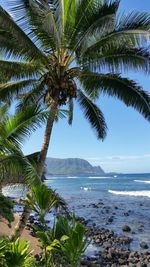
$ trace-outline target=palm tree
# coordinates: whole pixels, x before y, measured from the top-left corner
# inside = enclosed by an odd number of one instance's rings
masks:
[[[42,175],[53,126],[57,109],[65,105],[69,108],[69,124],[71,124],[73,119],[73,105],[75,99],[81,107],[85,116],[95,131],[99,139],[104,139],[107,128],[102,111],[95,103],[96,99],[102,94],[118,98],[128,106],[132,107],[142,114],[150,122],[150,95],[141,88],[135,81],[121,76],[120,72],[131,70],[149,73],[150,69],[150,54],[147,48],[150,35],[150,14],[143,12],[131,12],[127,15],[117,16],[120,0],[83,0],[79,1],[75,0],[14,0],[9,3],[11,14],[14,14],[14,19],[0,6],[0,50],[4,58],[0,62],[0,70],[2,77],[6,77],[10,81],[0,84],[0,99],[4,101],[19,98],[19,106],[29,105],[35,102],[45,106],[53,112],[54,116],[49,116],[47,123],[38,165],[38,175]]]

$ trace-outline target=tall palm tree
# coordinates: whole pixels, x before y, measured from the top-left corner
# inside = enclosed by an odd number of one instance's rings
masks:
[[[17,97],[20,101],[20,107],[23,105],[29,105],[34,102],[38,102],[53,111],[54,116],[49,116],[47,123],[38,166],[38,175],[42,175],[44,164],[48,149],[56,112],[59,107],[67,105],[69,112],[69,123],[72,124],[73,114],[73,106],[74,100],[77,100],[85,116],[95,131],[99,139],[105,139],[107,127],[102,112],[94,102],[102,93],[119,99],[127,105],[132,107],[142,114],[150,122],[150,95],[146,92],[134,81],[130,79],[122,77],[120,73],[127,70],[143,71],[148,74],[150,70],[150,54],[147,48],[148,42],[150,35],[150,14],[143,12],[131,12],[126,15],[118,16],[119,0],[19,0],[9,1],[10,11],[14,15],[14,19],[0,6],[0,51],[3,55],[5,59],[0,61],[0,74],[10,80],[6,83],[0,83],[0,98],[4,101]]]

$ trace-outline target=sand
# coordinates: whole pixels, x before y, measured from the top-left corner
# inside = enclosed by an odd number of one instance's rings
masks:
[[[30,231],[25,228],[22,233],[20,238],[21,240],[23,239],[31,243],[30,244],[31,252],[32,250],[34,255],[35,255],[41,252],[40,244],[38,240],[38,238],[36,238],[32,236],[31,237]],[[15,228],[15,227],[18,223],[20,218],[19,214],[15,213],[15,219],[13,223],[11,224],[11,228],[9,228],[6,221],[2,219],[0,219],[0,237],[5,236],[11,236],[11,235],[13,232]]]

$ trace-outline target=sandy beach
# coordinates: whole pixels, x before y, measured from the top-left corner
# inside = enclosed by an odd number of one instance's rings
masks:
[[[39,254],[41,252],[40,245],[38,239],[39,238],[34,237],[30,234],[30,230],[29,230],[25,228],[22,233],[20,238],[21,240],[23,239],[27,241],[28,242],[30,242],[31,250],[31,252],[32,250],[34,255]],[[15,219],[13,223],[12,221],[11,228],[8,227],[7,222],[3,220],[4,221],[0,221],[0,237],[5,236],[11,236],[11,235],[14,231],[15,228],[18,224],[20,217],[21,216],[17,213],[15,213]]]

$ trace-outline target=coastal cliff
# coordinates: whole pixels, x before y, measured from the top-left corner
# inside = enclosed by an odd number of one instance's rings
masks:
[[[47,158],[46,163],[46,173],[49,175],[69,176],[79,176],[100,175],[104,175],[105,173],[101,167],[99,166],[93,166],[87,161],[83,159],[77,158],[57,159],[59,158]]]

